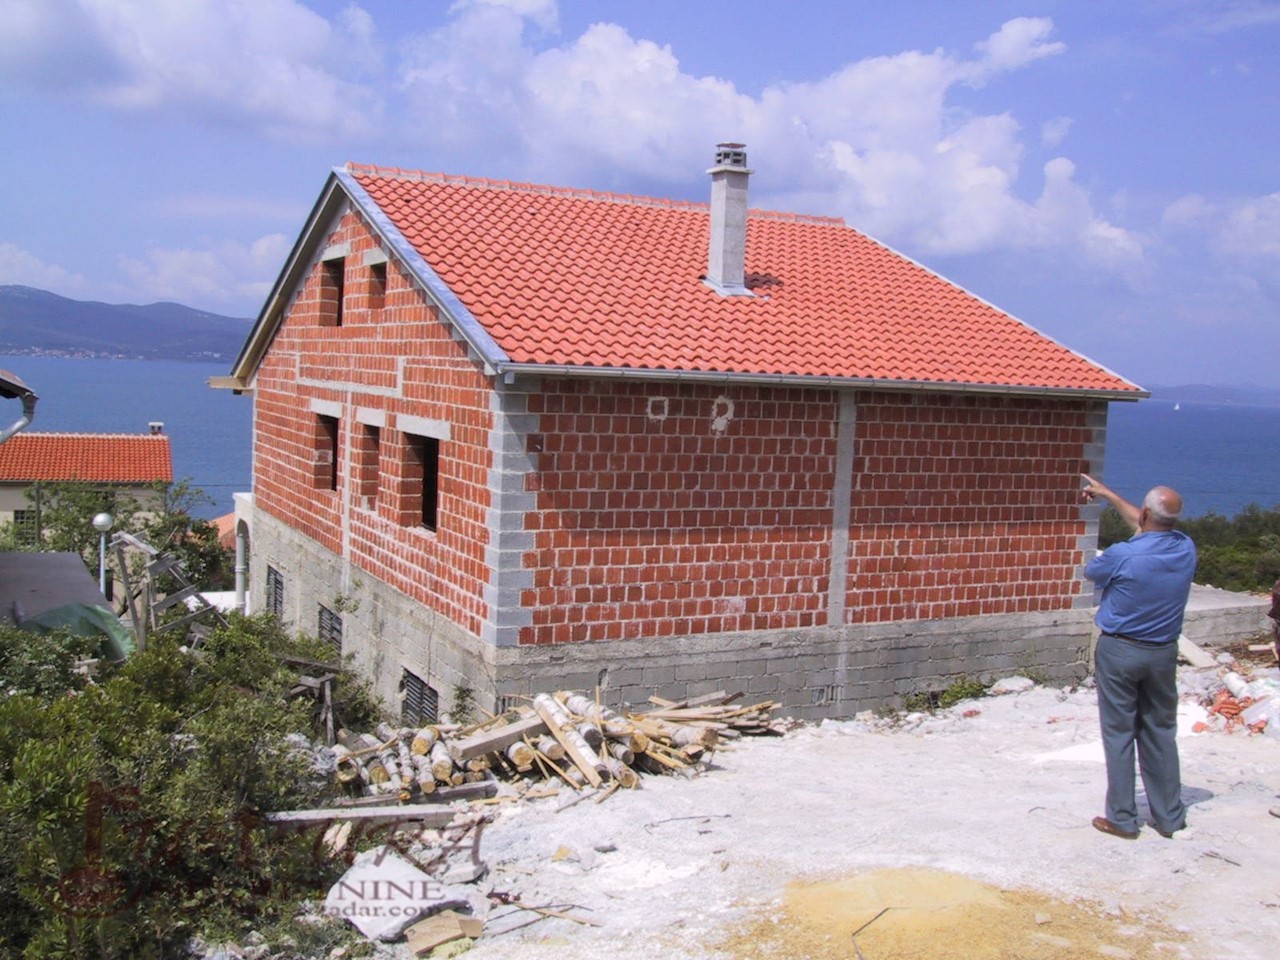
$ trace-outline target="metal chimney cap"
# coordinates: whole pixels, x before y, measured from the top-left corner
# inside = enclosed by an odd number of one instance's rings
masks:
[[[151,434],[162,434],[164,430],[164,421],[149,421],[148,426]]]

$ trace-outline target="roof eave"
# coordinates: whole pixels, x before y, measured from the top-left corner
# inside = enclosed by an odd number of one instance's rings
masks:
[[[1136,401],[1150,397],[1150,392],[1139,388],[1131,389],[1081,388],[1007,384],[991,384],[955,381],[933,381],[887,378],[729,372],[673,369],[633,368],[508,362],[499,365],[498,371],[509,384],[518,376],[559,376],[588,378],[747,384],[811,388],[858,389],[1011,395],[1116,401]]]

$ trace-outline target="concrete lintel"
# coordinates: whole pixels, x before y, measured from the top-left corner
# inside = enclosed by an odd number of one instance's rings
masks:
[[[311,398],[309,402],[309,408],[313,413],[334,418],[341,418],[342,412],[342,406],[341,402],[315,398]]]
[[[396,416],[396,428],[404,433],[446,441],[451,439],[451,425],[448,421],[401,414]]]

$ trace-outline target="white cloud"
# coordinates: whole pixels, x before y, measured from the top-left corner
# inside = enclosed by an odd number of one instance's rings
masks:
[[[1193,30],[1213,34],[1220,34],[1245,29],[1254,29],[1280,23],[1280,5],[1271,0],[1195,0],[1188,2],[1184,1],[1186,24]]]
[[[2,242],[0,246],[0,284],[8,285],[13,284],[47,290],[65,296],[82,296],[87,289],[87,283],[83,277],[58,265],[45,262],[24,249],[10,242]]]
[[[370,18],[358,7],[350,7],[333,25],[295,0],[136,0],[9,0],[0,6],[0,79],[12,85],[77,95],[122,111],[166,111],[211,122],[245,125],[274,137],[320,141],[369,135],[375,128],[382,107],[374,90],[344,77],[334,66],[356,72],[377,64],[379,58]]]
[[[263,302],[290,249],[291,243],[283,234],[265,235],[251,243],[225,242],[201,248],[151,248],[140,258],[122,255],[117,258],[121,273],[129,279],[135,298],[143,300],[171,300],[192,305],[198,304],[207,309],[237,309],[245,300],[258,305]]]
[[[1044,122],[1041,129],[1041,145],[1048,147],[1057,147],[1065,140],[1073,123],[1073,118],[1063,116],[1059,116]]]
[[[295,0],[12,0],[0,5],[0,80],[100,100],[119,110],[165,111],[248,128],[280,138],[330,142],[377,135],[400,151],[426,156],[436,169],[633,190],[637,182],[686,196],[719,139],[744,140],[757,170],[751,189],[755,205],[843,216],[854,226],[917,255],[979,254],[997,250],[1051,249],[1124,276],[1142,259],[1142,239],[1102,217],[1067,159],[1046,166],[1044,183],[1022,171],[1025,133],[1011,113],[976,114],[957,107],[956,88],[987,84],[1065,51],[1047,18],[1014,18],[965,53],[909,51],[852,62],[824,77],[804,82],[778,82],[749,97],[728,80],[688,73],[672,47],[634,36],[616,24],[596,23],[576,37],[560,38],[556,0],[456,0],[441,28],[382,47],[375,22],[363,8],[351,4],[330,22]],[[179,297],[193,288],[210,297],[234,284],[234,276],[273,276],[281,261],[237,274],[226,274],[224,264],[252,265],[245,249],[211,248],[151,252],[122,260],[133,280],[158,295]],[[194,196],[167,207],[213,217],[237,205]],[[1061,143],[1071,120],[1057,117],[1039,131],[1043,143]],[[394,57],[394,82],[382,79]]]
[[[1189,233],[1206,237],[1211,251],[1233,269],[1255,268],[1272,271],[1280,280],[1280,192],[1257,197],[1214,200],[1198,194],[1180,197],[1164,209],[1161,224],[1167,237]]]
[[[450,8],[450,12],[457,12],[470,8],[486,6],[506,9],[523,18],[529,19],[545,30],[554,30],[558,24],[558,5],[556,0],[457,0]]]
[[[1275,266],[1280,267],[1280,192],[1246,201],[1235,207],[1227,216],[1218,237],[1219,247],[1227,254],[1260,261],[1271,261]]]
[[[1097,266],[1122,272],[1141,260],[1143,252],[1140,242],[1129,233],[1101,219],[1093,209],[1087,193],[1074,179],[1075,169],[1070,160],[1057,158],[1044,165],[1045,187],[1035,206],[1036,215],[1032,222],[1038,243],[1047,247],[1060,245],[1063,240],[1080,250]]]
[[[1016,70],[1038,59],[1064,52],[1067,48],[1064,43],[1046,41],[1053,29],[1052,21],[1047,18],[1022,18],[1009,19],[998,31],[976,45],[976,49],[984,55],[983,66],[996,71]]]
[[[684,71],[673,48],[635,37],[616,24],[596,23],[575,39],[539,46],[525,34],[525,4],[476,0],[454,6],[454,16],[444,28],[409,45],[401,66],[401,89],[407,100],[412,138],[435,157],[462,164],[487,151],[490,171],[569,185],[666,181],[685,190],[720,138],[746,141],[754,169],[753,200],[757,205],[839,215],[878,238],[923,254],[961,254],[1022,247],[1072,250],[1092,267],[1126,272],[1142,254],[1140,239],[1098,214],[1070,166],[1054,168],[1041,196],[1020,176],[1024,147],[1020,125],[1010,114],[971,115],[953,106],[951,95],[956,86],[981,84],[1066,50],[1051,38],[1051,20],[1024,18],[1009,21],[976,46],[976,56],[914,51],[853,62],[817,81],[774,84],[752,98],[725,80]],[[1046,139],[1064,138],[1071,120],[1061,117],[1046,126]]]

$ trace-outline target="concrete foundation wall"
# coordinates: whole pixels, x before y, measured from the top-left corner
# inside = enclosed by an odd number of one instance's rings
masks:
[[[1186,610],[1183,632],[1188,639],[1205,648],[1221,648],[1271,635],[1273,622],[1267,616],[1270,606],[1270,598],[1233,592],[1196,584],[1193,588]]]
[[[1089,611],[1074,610],[1043,614],[1011,614],[901,623],[734,633],[646,640],[494,647],[357,569],[346,569],[338,556],[259,509],[253,513],[250,588],[258,610],[270,564],[284,579],[284,615],[294,628],[315,633],[319,606],[342,607],[343,646],[389,706],[397,710],[403,669],[411,670],[438,691],[442,713],[451,709],[457,688],[470,687],[479,706],[492,710],[507,699],[552,689],[600,687],[607,704],[643,704],[651,694],[675,699],[721,689],[744,692],[746,700],[778,699],[788,715],[810,718],[844,716],[881,705],[898,705],[907,693],[941,690],[961,677],[992,679],[1018,672],[1057,682],[1075,681],[1085,676],[1089,644]]]
[[[289,627],[313,635],[317,633],[320,604],[338,613],[342,620],[342,652],[353,656],[355,666],[372,682],[373,691],[398,713],[404,669],[414,673],[438,691],[441,711],[451,710],[457,687],[470,687],[480,694],[480,705],[488,706],[482,691],[490,687],[482,652],[487,646],[444,617],[346,563],[334,553],[259,508],[252,511],[249,587],[253,613],[265,609],[267,566],[279,571],[284,581],[283,617]]]

